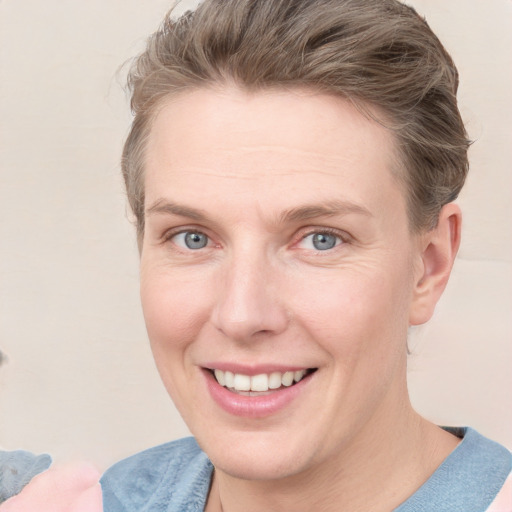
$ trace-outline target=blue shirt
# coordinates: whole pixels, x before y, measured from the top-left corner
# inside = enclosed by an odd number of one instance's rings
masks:
[[[102,478],[104,512],[203,512],[209,490],[213,469],[212,464],[193,438],[186,438],[150,449],[121,461],[108,470]],[[512,454],[504,447],[482,436],[470,428],[446,429],[463,438],[457,447],[444,461],[429,479],[405,502],[393,512],[484,512],[495,498],[512,469]]]
[[[32,478],[50,467],[52,460],[50,456],[45,454],[37,456],[27,451],[20,450],[14,451],[0,451],[0,503],[15,495],[20,493],[24,486],[29,483]]]

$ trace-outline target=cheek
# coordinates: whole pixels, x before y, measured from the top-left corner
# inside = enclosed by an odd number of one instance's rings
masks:
[[[298,289],[291,295],[296,297],[295,310],[297,319],[316,341],[339,362],[349,367],[354,366],[356,361],[362,358],[374,360],[377,365],[386,354],[394,351],[390,346],[405,347],[408,324],[408,287],[404,277],[392,272],[379,272],[366,269],[362,272],[344,272],[326,279],[317,279],[309,282],[306,293],[300,293]]]
[[[143,311],[150,342],[158,364],[158,358],[172,352],[184,351],[197,335],[207,316],[207,287],[197,279],[191,280],[183,273],[177,276],[172,272],[158,270],[141,266],[141,286],[140,291]]]
[[[165,272],[151,272],[141,266],[141,299],[146,326],[154,359],[163,384],[184,419],[187,423],[194,403],[194,393],[190,386],[192,366],[190,362],[190,348],[198,337],[206,316],[205,309],[201,305],[204,301],[197,289],[184,279],[177,279]]]

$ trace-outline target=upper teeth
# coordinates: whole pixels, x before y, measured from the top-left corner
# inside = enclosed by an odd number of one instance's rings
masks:
[[[233,389],[237,391],[267,391],[270,389],[277,389],[283,386],[291,386],[294,382],[298,382],[306,375],[306,370],[288,371],[283,373],[279,372],[273,372],[269,374],[262,374],[251,376],[215,369],[214,374],[219,384],[225,387]]]

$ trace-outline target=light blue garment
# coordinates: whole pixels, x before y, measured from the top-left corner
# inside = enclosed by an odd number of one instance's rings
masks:
[[[505,482],[512,470],[512,455],[509,450],[495,442],[484,437],[471,428],[443,428],[464,439],[453,452],[449,455],[424,485],[419,488],[411,497],[393,512],[484,512],[492,502]]]
[[[203,512],[211,480],[213,466],[193,438],[187,438],[150,449],[118,463],[108,470],[102,478],[104,512]],[[393,512],[484,512],[501,488],[512,469],[512,455],[506,448],[485,438],[471,428],[446,429],[464,439],[423,486]]]
[[[0,503],[15,495],[20,493],[23,488],[33,477],[49,468],[51,464],[52,460],[50,456],[45,454],[37,456],[29,452],[20,450],[14,451],[0,451]]]
[[[118,463],[108,470],[102,478],[103,502],[104,512],[203,512],[213,470],[212,464],[193,438],[186,438],[181,440],[159,446],[142,452]]]

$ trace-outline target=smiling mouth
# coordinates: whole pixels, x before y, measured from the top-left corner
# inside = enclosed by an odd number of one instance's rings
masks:
[[[234,393],[243,395],[254,396],[271,393],[280,389],[290,387],[296,384],[315,371],[316,367],[294,371],[264,373],[252,376],[217,369],[211,370],[218,384]]]

